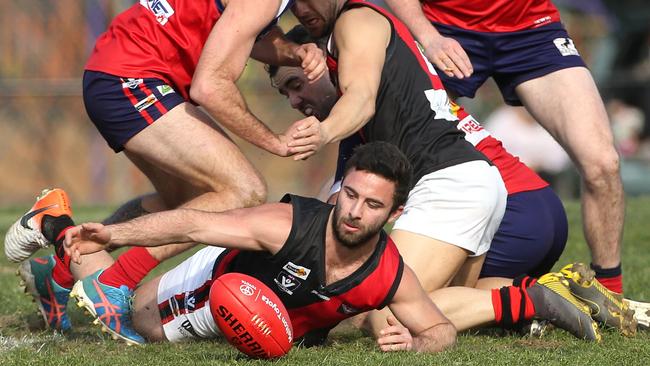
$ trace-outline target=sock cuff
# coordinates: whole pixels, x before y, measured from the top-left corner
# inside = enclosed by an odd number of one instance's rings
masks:
[[[622,274],[622,268],[620,263],[616,267],[610,268],[603,268],[599,266],[592,263],[590,263],[590,267],[595,273],[597,278],[611,278],[619,276],[623,275]]]

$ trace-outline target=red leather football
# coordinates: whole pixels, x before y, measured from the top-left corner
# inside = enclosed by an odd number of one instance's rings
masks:
[[[255,358],[275,358],[280,357],[288,353],[292,345],[293,337],[293,329],[286,309],[276,294],[260,281],[250,276],[240,273],[228,273],[216,278],[211,287],[209,297],[211,312],[217,325],[229,343],[248,356]]]

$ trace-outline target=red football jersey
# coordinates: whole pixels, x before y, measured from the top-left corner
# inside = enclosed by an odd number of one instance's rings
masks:
[[[185,99],[189,100],[189,88],[197,63],[205,42],[214,25],[218,20],[223,10],[220,0],[141,0],[113,19],[106,32],[97,39],[94,49],[85,67],[88,70],[104,72],[115,76],[141,78],[157,78],[165,81],[175,88]],[[283,0],[277,17],[287,8],[290,0]]]
[[[469,30],[484,32],[509,32],[534,28],[560,20],[560,15],[557,9],[550,0],[423,0],[423,9],[425,16],[431,21]]]

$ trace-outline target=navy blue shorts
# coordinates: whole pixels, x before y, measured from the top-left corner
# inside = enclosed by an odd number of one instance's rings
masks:
[[[536,277],[548,272],[559,258],[565,248],[568,232],[567,217],[563,206],[559,198],[550,187],[537,190],[517,193],[508,196],[505,214],[488,252],[481,272],[480,277],[497,277],[514,278],[519,275],[526,274]]]
[[[150,78],[124,78],[100,72],[90,71],[85,71],[83,79],[83,97],[86,110],[88,115],[108,144],[116,152],[122,151],[126,142],[156,120],[173,108],[186,100],[163,80]]]
[[[474,97],[476,91],[490,76],[494,78],[507,104],[521,106],[521,102],[515,92],[515,87],[523,82],[540,77],[561,69],[581,66],[586,67],[568,34],[561,23],[555,22],[538,28],[514,32],[493,33],[470,31],[436,23],[432,23],[442,35],[453,38],[459,42],[468,55],[473,66],[474,72],[469,78],[460,79],[446,76],[443,72],[437,71],[446,89],[459,96]]]

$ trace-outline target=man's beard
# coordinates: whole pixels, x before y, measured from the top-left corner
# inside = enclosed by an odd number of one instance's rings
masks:
[[[339,204],[334,207],[334,214],[332,222],[332,229],[337,240],[344,246],[348,248],[355,248],[365,243],[382,229],[385,220],[379,221],[370,226],[365,227],[363,226],[359,227],[357,222],[348,220],[341,216]],[[359,231],[352,233],[347,233],[341,228],[344,222],[358,228]]]

